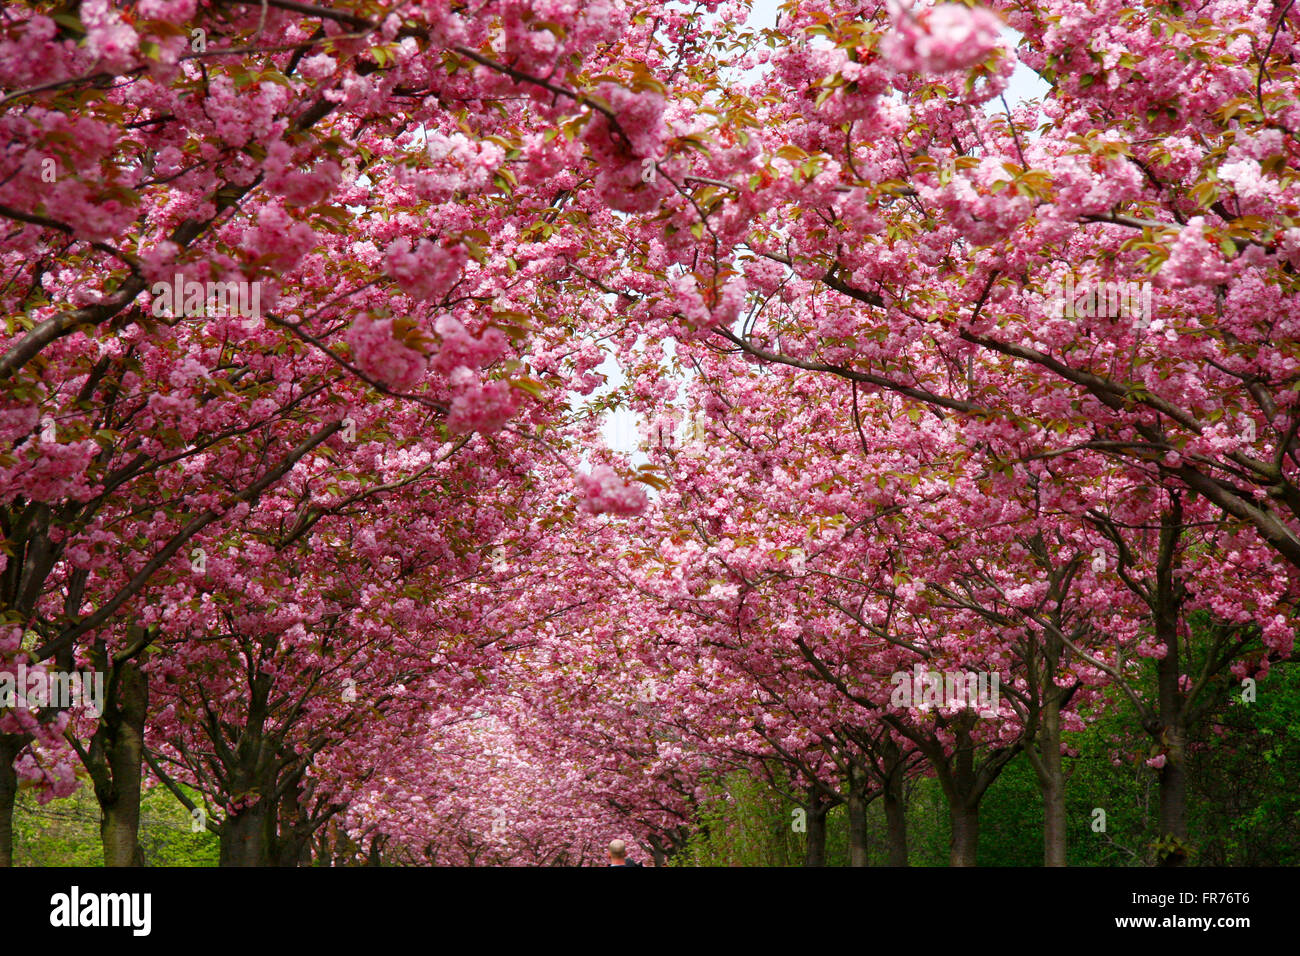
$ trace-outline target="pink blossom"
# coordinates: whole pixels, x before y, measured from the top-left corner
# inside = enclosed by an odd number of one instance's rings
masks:
[[[337,61],[326,53],[320,53],[303,59],[299,66],[298,71],[304,78],[311,80],[320,80],[332,75],[337,67]]]
[[[390,244],[385,257],[385,273],[396,281],[405,292],[418,299],[434,299],[447,293],[458,278],[468,258],[465,249],[458,244],[449,248],[421,238],[413,249],[409,239],[401,238]]]
[[[882,42],[882,54],[899,71],[944,72],[969,68],[983,61],[997,45],[1001,21],[991,12],[982,8],[970,8],[958,3],[941,3],[926,11],[899,7],[894,10],[894,30]]]
[[[428,362],[426,357],[394,336],[393,320],[362,317],[354,321],[346,337],[356,365],[369,376],[397,390],[405,391],[414,388],[426,373]]]
[[[102,67],[112,71],[122,71],[133,65],[139,46],[139,37],[129,24],[125,22],[117,11],[112,9],[106,0],[86,0],[80,6],[80,18],[87,29],[86,42],[87,48],[98,57]]]
[[[1210,285],[1223,281],[1229,275],[1221,250],[1210,242],[1204,233],[1205,221],[1201,215],[1188,220],[1187,224],[1180,230],[1158,275],[1162,285],[1175,288],[1183,286]]]
[[[443,315],[435,322],[435,330],[441,338],[441,346],[432,358],[432,368],[449,375],[462,366],[469,368],[482,368],[497,360],[505,353],[508,343],[505,335],[499,329],[488,327],[478,338],[471,335],[462,322],[450,315]]]
[[[136,10],[141,18],[159,20],[175,24],[185,23],[194,17],[197,4],[197,0],[139,0]]]
[[[498,431],[513,414],[517,406],[516,392],[504,381],[481,382],[476,373],[466,367],[460,367],[453,372],[451,379],[455,393],[446,422],[447,429],[454,433],[482,432],[487,433]]]
[[[643,512],[647,504],[647,496],[642,490],[621,479],[609,466],[596,466],[589,475],[578,475],[577,482],[580,494],[579,510],[591,514],[610,514],[630,518]]]

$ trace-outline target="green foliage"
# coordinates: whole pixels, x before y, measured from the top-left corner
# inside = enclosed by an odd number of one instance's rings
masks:
[[[1012,761],[1002,772],[986,794],[981,804],[980,833],[977,861],[980,866],[1042,866],[1044,813],[1037,777],[1027,759],[1022,756]]]
[[[1241,703],[1238,690],[1208,721],[1202,744],[1193,748],[1189,792],[1189,828],[1198,853],[1197,863],[1208,866],[1292,866],[1300,864],[1300,748],[1300,664],[1290,662],[1274,666],[1268,678],[1258,683],[1257,698],[1254,703]]]
[[[1238,684],[1222,680],[1206,716],[1191,730],[1188,797],[1191,864],[1207,866],[1300,865],[1300,705],[1300,663],[1287,662],[1274,666],[1267,680],[1259,682],[1256,702],[1242,703]],[[1066,734],[1067,861],[1070,866],[1146,866],[1156,863],[1160,853],[1158,778],[1146,762],[1152,740],[1135,725],[1130,703],[1113,687],[1093,710],[1085,730]],[[791,831],[792,805],[760,780],[735,772],[716,784],[711,797],[698,811],[699,829],[671,864],[679,866],[801,866],[806,836]],[[978,862],[982,866],[1040,866],[1043,859],[1043,808],[1037,777],[1023,754],[1010,762],[987,792],[981,806]],[[946,801],[936,779],[922,776],[907,783],[908,857],[912,866],[945,866],[948,862],[949,821]],[[848,863],[847,813],[841,804],[827,817],[827,866],[842,866]],[[887,831],[881,801],[870,803],[867,814],[869,866],[888,865]],[[1097,809],[1105,811],[1105,831],[1093,830]]]
[[[781,798],[761,782],[742,773],[732,773],[709,786],[710,796],[697,810],[697,829],[683,849],[674,854],[670,862],[671,866],[789,866],[801,864],[803,856],[803,835],[791,832],[791,810]]]
[[[950,823],[947,804],[938,781],[932,778],[918,778],[908,783],[905,792],[910,866],[947,866],[949,861]],[[878,814],[883,828],[883,806],[877,801],[869,807],[868,821],[870,826]],[[885,832],[882,828],[879,844],[884,847]],[[883,854],[878,865],[886,865],[888,857]],[[871,865],[877,865],[874,852],[870,858]],[[876,844],[872,827],[873,849]]]
[[[20,792],[14,814],[15,835],[14,862],[17,866],[63,866],[98,867],[103,865],[103,853],[99,830],[99,809],[90,786],[83,785],[71,797],[54,800],[42,807],[29,791]],[[158,787],[142,794],[140,841],[147,866],[178,867],[217,865],[219,849],[216,836],[210,832],[192,833],[189,814],[170,793]]]
[[[796,806],[774,792],[765,782],[737,771],[714,783],[710,797],[697,811],[698,828],[684,849],[673,855],[670,866],[800,866],[804,862],[807,835],[791,829]],[[927,778],[910,782],[907,808],[912,866],[940,866],[948,864],[948,826],[946,805],[936,782]],[[826,866],[848,866],[849,857],[848,809],[842,804],[831,809],[826,818]],[[888,866],[887,826],[881,801],[875,801],[867,807],[867,833],[869,866]]]
[[[98,830],[99,812],[93,793],[84,784],[71,797],[54,800],[43,806],[39,805],[30,790],[19,790],[14,813],[14,866],[54,866],[97,867],[103,865],[103,852]]]

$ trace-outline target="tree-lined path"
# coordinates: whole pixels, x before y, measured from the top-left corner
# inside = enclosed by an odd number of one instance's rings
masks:
[[[601,865],[614,838],[645,864],[1258,864],[1300,863],[1300,698],[1293,653],[1300,566],[1300,80],[1291,0],[1186,2],[676,2],[533,0],[21,0],[0,11],[0,863],[276,865]]]

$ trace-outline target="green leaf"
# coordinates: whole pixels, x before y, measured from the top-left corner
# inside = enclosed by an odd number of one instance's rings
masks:
[[[544,397],[545,385],[536,379],[525,377],[526,378],[513,379],[509,381],[510,386],[525,392],[540,401]]]

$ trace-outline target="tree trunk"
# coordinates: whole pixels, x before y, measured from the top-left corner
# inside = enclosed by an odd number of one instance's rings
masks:
[[[274,842],[277,866],[286,867],[309,866],[311,862],[311,839],[314,832],[324,825],[324,820],[313,821],[305,805],[304,794],[303,771],[298,771],[291,782],[287,785],[280,801],[278,834]]]
[[[141,867],[145,865],[142,848],[139,842],[139,804],[137,791],[135,803],[125,800],[119,803],[101,808],[100,832],[103,849],[105,867]]]
[[[1164,517],[1161,535],[1161,559],[1157,567],[1156,605],[1154,611],[1156,637],[1164,645],[1166,653],[1158,662],[1157,669],[1160,742],[1167,758],[1158,775],[1160,794],[1160,833],[1165,847],[1158,862],[1163,866],[1179,866],[1186,862],[1186,846],[1188,839],[1186,804],[1187,782],[1186,748],[1187,732],[1184,695],[1181,686],[1178,628],[1185,592],[1174,572],[1177,561],[1178,540],[1182,532],[1182,515],[1181,504],[1176,498],[1171,509]]]
[[[883,793],[884,809],[888,833],[889,853],[889,865],[893,867],[905,867],[909,865],[906,817],[906,803],[902,785],[901,773],[896,770],[890,774]]]
[[[272,678],[267,671],[260,669],[250,684],[247,717],[234,746],[234,760],[224,762],[226,771],[225,789],[226,799],[237,798],[254,801],[228,813],[220,831],[219,866],[263,867],[276,865],[279,858],[278,824],[281,800],[276,795],[278,746],[266,733]]]
[[[1182,866],[1187,862],[1185,846],[1188,841],[1186,802],[1187,786],[1186,757],[1186,732],[1180,721],[1171,725],[1166,725],[1164,733],[1166,748],[1166,764],[1158,771],[1160,804],[1160,828],[1162,836],[1167,840],[1172,836],[1181,846],[1169,846],[1159,860],[1161,866]]]
[[[91,754],[98,754],[107,773],[92,774],[98,781],[95,788],[101,811],[100,831],[106,867],[144,866],[143,852],[139,842],[140,808],[145,725],[148,701],[148,678],[134,661],[118,665],[118,700],[106,701],[97,731],[99,747],[92,746]]]
[[[1054,781],[1043,788],[1042,793],[1045,814],[1044,831],[1044,867],[1067,867],[1067,818],[1064,788],[1062,781]]]
[[[818,867],[825,866],[826,856],[826,815],[830,807],[823,803],[818,803],[808,808],[806,843],[804,866],[811,867]]]
[[[18,784],[16,771],[14,764],[18,754],[25,745],[25,738],[20,735],[0,735],[0,867],[11,867],[13,859],[13,816]]]
[[[1052,690],[1048,694],[1044,703],[1037,755],[1030,748],[1029,757],[1037,775],[1044,808],[1044,865],[1048,867],[1066,867],[1067,835],[1067,817],[1060,717],[1060,696]]]
[[[654,867],[664,867],[667,863],[667,854],[664,841],[660,839],[657,835],[652,834],[647,838]]]
[[[973,807],[955,801],[950,804],[951,835],[950,848],[950,865],[954,867],[972,867],[977,865],[977,854],[979,823],[979,810],[977,802]]]
[[[938,777],[950,810],[950,865],[954,867],[976,866],[979,829],[979,806],[985,792],[1005,763],[1006,753],[996,772],[990,775],[987,771],[993,757],[988,758],[983,769],[977,769],[975,761],[975,747],[971,737],[971,730],[976,718],[970,710],[958,715],[951,724],[954,740],[954,752],[949,756],[933,744],[927,756]]]
[[[268,824],[271,816],[264,802],[260,801],[254,805],[230,815],[221,827],[219,865],[235,867],[258,867],[271,865],[271,849],[268,837]]]
[[[849,790],[847,800],[847,805],[849,824],[849,854],[851,867],[868,867],[867,799],[865,774],[853,767],[849,774]]]

